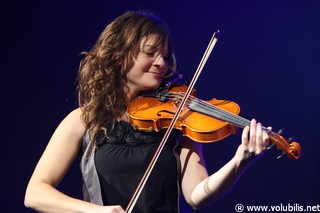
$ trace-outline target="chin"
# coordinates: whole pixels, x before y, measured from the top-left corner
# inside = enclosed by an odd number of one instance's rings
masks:
[[[148,85],[147,84],[145,88],[147,89],[145,90],[151,90],[156,89],[160,86],[161,82],[153,83],[149,82],[151,83]]]

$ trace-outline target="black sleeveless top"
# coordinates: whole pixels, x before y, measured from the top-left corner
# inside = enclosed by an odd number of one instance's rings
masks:
[[[129,123],[121,121],[116,123],[113,130],[107,139],[103,134],[98,134],[97,145],[98,147],[94,159],[101,186],[102,197],[104,205],[121,205],[125,210],[138,185],[164,134],[164,131],[159,133],[155,132],[146,132],[135,130]],[[150,212],[154,213],[167,212],[165,213],[178,212],[179,206],[180,180],[179,182],[180,172],[180,167],[179,158],[175,149],[181,137],[180,131],[173,130],[161,153],[153,170],[137,202],[134,207],[133,212],[138,213]]]

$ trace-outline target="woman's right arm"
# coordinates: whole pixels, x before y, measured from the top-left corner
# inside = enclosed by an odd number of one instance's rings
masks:
[[[124,212],[120,206],[111,206],[107,207],[99,206],[77,199],[68,196],[58,191],[56,188],[65,175],[77,154],[84,134],[86,129],[80,118],[82,113],[80,109],[76,109],[69,114],[60,124],[55,131],[50,140],[34,171],[34,172],[28,184],[25,196],[25,206],[40,212],[47,212],[82,213],[91,213]]]

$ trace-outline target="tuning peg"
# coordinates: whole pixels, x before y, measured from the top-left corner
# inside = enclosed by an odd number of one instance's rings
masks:
[[[292,143],[290,142],[294,141],[294,136],[293,136],[288,139],[288,143]]]
[[[274,142],[273,144],[269,145],[266,149],[267,150],[269,150],[275,146]]]
[[[282,153],[281,155],[277,157],[277,160],[281,159],[285,154],[286,156],[286,153]]]
[[[280,129],[278,132],[278,134],[283,135],[284,135],[284,129]]]

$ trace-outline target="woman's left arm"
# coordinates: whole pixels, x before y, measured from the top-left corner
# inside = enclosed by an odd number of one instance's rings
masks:
[[[202,144],[185,140],[181,142],[180,154],[182,179],[182,190],[185,198],[189,205],[191,205],[195,210],[205,206],[229,192],[242,174],[262,153],[269,144],[269,138],[267,132],[262,130],[262,126],[253,119],[250,126],[243,129],[242,136],[242,142],[238,148],[234,157],[214,174],[208,176],[202,152]]]

